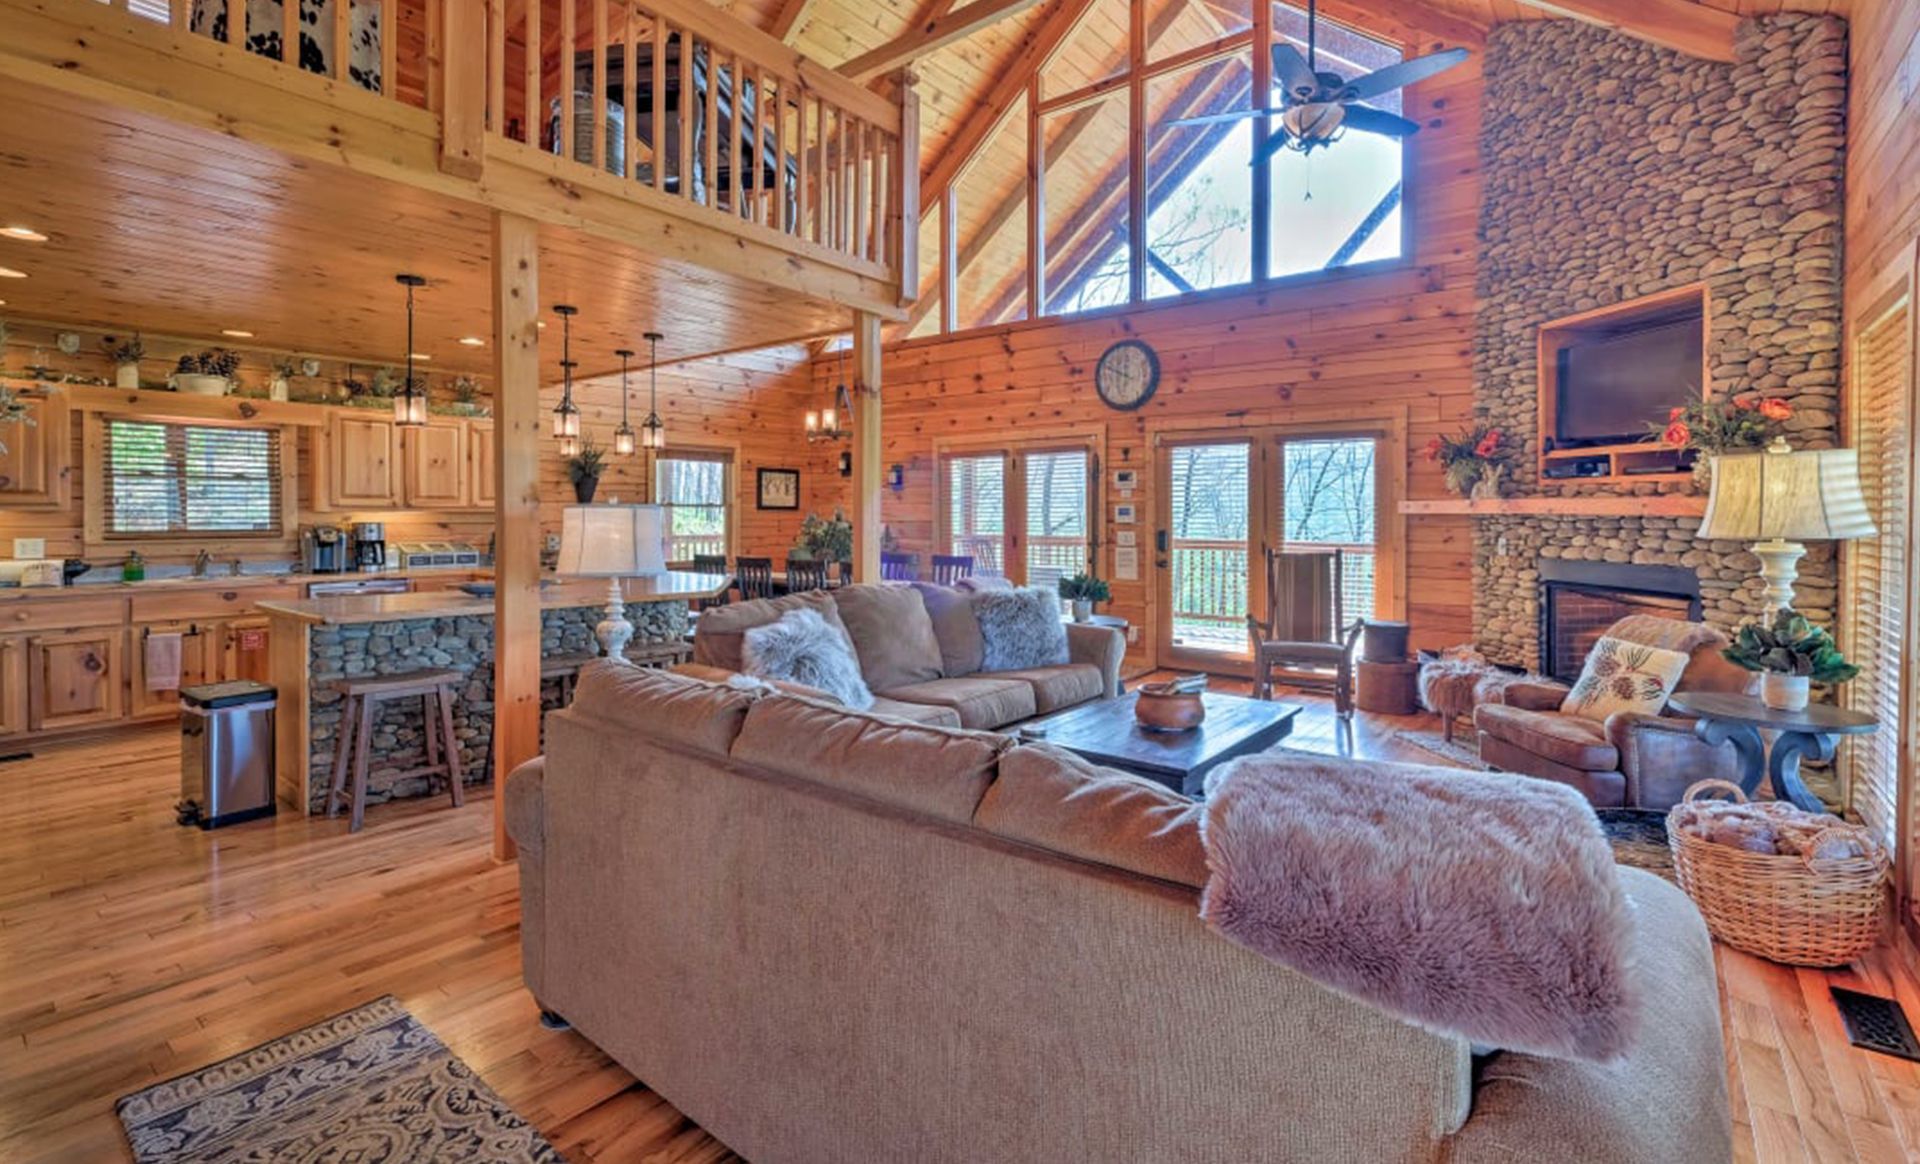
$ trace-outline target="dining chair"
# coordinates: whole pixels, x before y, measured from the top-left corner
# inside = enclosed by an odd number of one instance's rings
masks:
[[[888,581],[914,581],[918,579],[917,556],[909,553],[883,552],[881,556],[882,579]]]
[[[775,597],[772,573],[772,559],[768,557],[752,557],[742,556],[735,559],[735,576],[737,585],[744,601]]]
[[[693,571],[697,573],[723,575],[728,573],[725,555],[695,554],[692,560]],[[703,610],[725,605],[730,601],[730,593],[724,591],[716,597],[698,600],[695,609]]]
[[[807,559],[789,558],[786,563],[787,590],[789,594],[815,590],[825,590],[828,585],[828,563]]]
[[[947,555],[935,554],[932,558],[932,576],[935,583],[944,586],[952,586],[961,579],[973,575],[974,558],[970,555]]]

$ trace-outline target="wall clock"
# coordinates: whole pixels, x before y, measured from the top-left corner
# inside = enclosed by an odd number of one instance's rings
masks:
[[[1160,378],[1160,367],[1157,355],[1149,345],[1137,339],[1128,339],[1114,344],[1100,357],[1095,374],[1095,387],[1102,401],[1115,410],[1129,411],[1139,409],[1152,398]]]

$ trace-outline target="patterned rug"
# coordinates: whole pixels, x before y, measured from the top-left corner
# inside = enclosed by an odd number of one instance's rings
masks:
[[[116,1106],[138,1164],[232,1164],[272,1160],[276,1164],[458,1162],[497,1164],[564,1164],[561,1156],[390,995],[213,1065],[122,1098]]]
[[[1395,729],[1390,738],[1425,752],[1454,765],[1481,771],[1491,770],[1489,766],[1480,760],[1477,749],[1477,735],[1470,727],[1457,730],[1454,741],[1449,741],[1438,731]]]

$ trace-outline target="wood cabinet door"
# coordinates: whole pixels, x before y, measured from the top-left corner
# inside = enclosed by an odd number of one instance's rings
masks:
[[[221,646],[222,658],[218,681],[247,680],[269,683],[270,620],[264,617],[250,617],[230,620],[222,624],[217,641]]]
[[[0,736],[12,735],[27,731],[29,724],[26,670],[27,640],[22,636],[0,637]]]
[[[461,508],[467,504],[467,427],[461,422],[432,422],[426,425],[403,430],[405,501],[411,507],[440,509]]]
[[[495,429],[491,422],[473,422],[469,428],[468,450],[469,454],[469,497],[471,506],[492,509],[496,499],[495,477]]]
[[[0,427],[0,442],[6,449],[0,453],[0,509],[64,508],[67,503],[72,466],[70,411],[65,395],[55,390],[34,389],[21,392],[18,397],[25,408],[25,422]]]
[[[396,486],[396,435],[394,426],[389,419],[337,414],[330,418],[327,428],[327,497],[333,508],[391,508],[397,505],[399,491]]]
[[[29,641],[28,677],[31,730],[39,731],[106,723],[121,719],[125,630],[121,626],[32,637]]]
[[[177,712],[179,689],[217,681],[218,645],[217,626],[206,622],[171,620],[160,622],[135,623],[130,629],[131,665],[128,669],[130,715],[135,718],[161,716]],[[147,681],[146,657],[150,635],[181,634],[180,678],[177,685],[150,690]]]

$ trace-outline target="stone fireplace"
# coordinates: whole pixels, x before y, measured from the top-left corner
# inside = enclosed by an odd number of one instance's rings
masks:
[[[1680,567],[1601,563],[1551,561],[1541,564],[1541,593],[1540,672],[1570,684],[1578,679],[1590,649],[1613,623],[1632,614],[1682,620],[1695,620],[1700,614],[1697,574]]]

